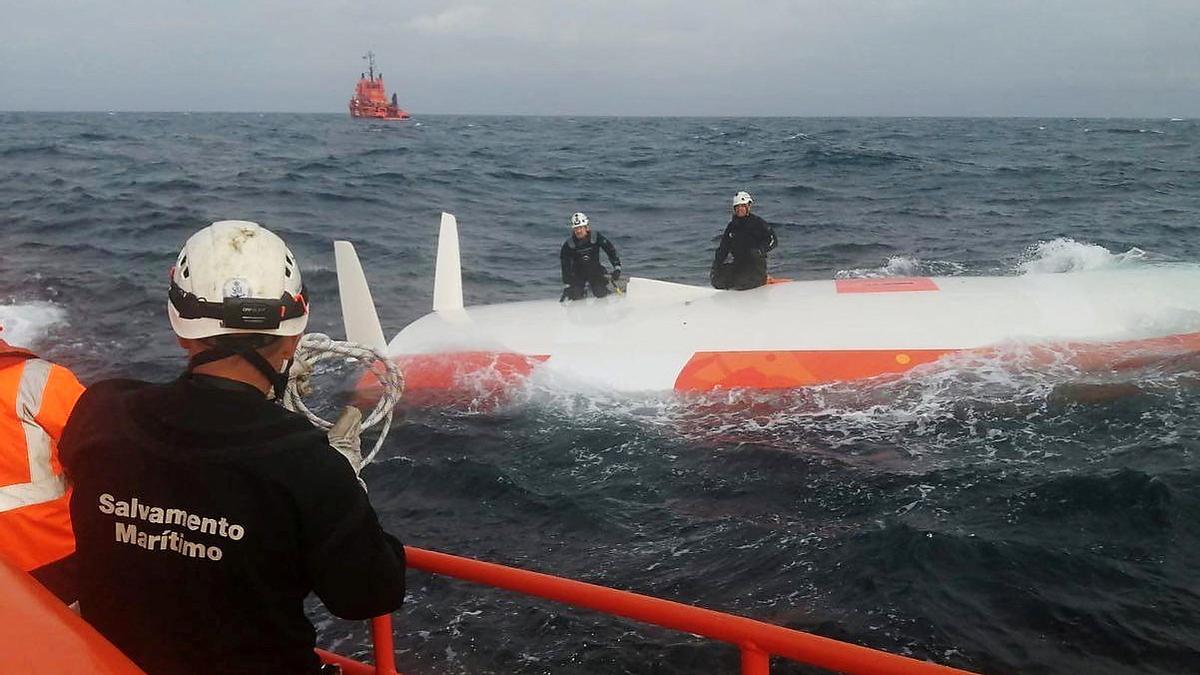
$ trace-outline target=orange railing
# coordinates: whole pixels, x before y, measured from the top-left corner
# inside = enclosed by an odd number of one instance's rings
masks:
[[[390,614],[372,618],[373,653],[375,661],[374,667],[328,651],[320,649],[316,650],[323,663],[341,665],[343,675],[398,675],[395,665],[392,626]]]
[[[745,675],[766,675],[770,669],[769,659],[773,655],[832,671],[868,675],[963,675],[967,671],[891,654],[750,619],[634,593],[408,546],[405,550],[409,567],[616,615],[729,643],[741,649],[741,672]],[[346,672],[350,675],[368,675],[372,670]],[[391,632],[386,635],[390,651]],[[375,652],[379,659],[379,643]]]
[[[409,546],[405,547],[409,567],[620,616],[733,644],[741,650],[742,675],[767,675],[772,654],[832,671],[867,675],[968,675],[965,671],[887,653],[733,615],[610,588]],[[0,623],[14,630],[0,632],[0,671],[10,672],[3,664],[23,664],[22,673],[34,662],[56,672],[79,671],[114,673],[141,672],[119,652],[29,576],[0,560],[0,618],[12,619]],[[387,615],[372,619],[375,666],[370,666],[324,650],[317,650],[323,662],[341,665],[344,675],[396,675],[391,617]]]
[[[970,675],[967,671],[896,655],[754,620],[639,594],[462,557],[405,546],[408,567],[632,619],[729,643],[740,649],[742,675],[767,675],[770,670],[770,656],[779,656],[808,665],[855,675]],[[345,675],[396,675],[390,615],[372,619],[375,667],[323,650],[317,650],[324,662],[341,665]]]

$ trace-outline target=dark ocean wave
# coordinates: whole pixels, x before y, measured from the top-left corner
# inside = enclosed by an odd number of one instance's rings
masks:
[[[58,143],[52,142],[46,143],[38,143],[27,145],[19,145],[7,147],[0,149],[0,157],[5,158],[14,158],[29,157],[43,160],[50,157],[60,156],[66,154]]]
[[[801,184],[795,184],[786,187],[785,190],[791,194],[800,195],[808,195],[818,192],[818,188],[809,185]]]
[[[1123,134],[1164,134],[1165,132],[1159,129],[1147,128],[1110,127],[1098,129],[1091,128],[1083,130],[1092,133]]]
[[[302,175],[306,178],[311,175],[315,175],[322,172],[332,172],[340,174],[343,168],[343,164],[336,158],[331,156],[327,158],[303,162],[292,169],[292,172]]]

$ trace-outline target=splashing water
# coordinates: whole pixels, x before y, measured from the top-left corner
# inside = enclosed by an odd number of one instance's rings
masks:
[[[1115,254],[1100,245],[1079,242],[1070,238],[1059,238],[1049,241],[1043,241],[1029,247],[1015,267],[1020,274],[1057,273],[1083,271],[1123,265],[1136,264],[1146,261],[1147,257],[1145,252],[1135,247],[1123,253]]]
[[[64,309],[52,303],[46,302],[12,305],[0,305],[0,326],[3,330],[0,337],[13,346],[32,347],[56,325],[64,323],[66,319],[66,313]]]
[[[966,266],[953,261],[923,260],[911,256],[895,255],[886,259],[880,267],[874,268],[863,268],[837,271],[834,276],[839,279],[855,278],[915,277],[920,276],[958,276],[967,272]]]

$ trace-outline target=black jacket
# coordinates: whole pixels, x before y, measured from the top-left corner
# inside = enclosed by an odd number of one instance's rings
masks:
[[[348,462],[303,417],[280,408],[248,386],[217,387],[188,377],[166,384],[111,379],[90,387],[75,406],[60,443],[60,457],[73,488],[71,508],[81,572],[80,603],[82,616],[148,673],[316,673],[319,665],[313,653],[315,630],[302,609],[306,595],[314,591],[334,615],[361,620],[398,609],[404,596],[404,554],[400,542],[383,531]]]
[[[750,261],[756,261],[762,258],[778,244],[774,231],[768,223],[758,216],[751,213],[742,218],[732,217],[723,234],[715,256],[714,265],[720,265],[732,253],[734,265]]]
[[[597,231],[591,230],[588,237],[583,240],[578,240],[572,234],[563,245],[560,253],[562,272],[562,283],[570,285],[581,285],[606,273],[600,261],[600,253],[602,249],[614,267],[620,267],[621,263],[615,248],[609,240]]]

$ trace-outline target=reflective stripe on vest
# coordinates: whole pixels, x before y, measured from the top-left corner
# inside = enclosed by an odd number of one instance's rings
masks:
[[[26,483],[0,486],[0,512],[7,511],[52,500],[64,496],[67,486],[64,476],[54,473],[51,461],[51,438],[35,419],[41,408],[52,365],[40,359],[30,359],[25,362],[16,399],[16,417],[20,420],[25,434],[30,480]]]

